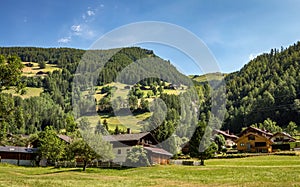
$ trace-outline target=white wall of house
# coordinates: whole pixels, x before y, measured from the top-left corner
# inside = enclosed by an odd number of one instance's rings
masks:
[[[131,150],[132,147],[128,147],[130,146],[126,147],[121,147],[113,148],[113,152],[115,156],[115,158],[113,160],[114,163],[124,163],[126,161],[127,153],[127,152]]]

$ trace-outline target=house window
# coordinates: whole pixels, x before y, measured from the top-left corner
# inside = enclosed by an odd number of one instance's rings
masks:
[[[244,143],[240,143],[240,146],[243,147],[246,145]]]
[[[131,149],[127,149],[126,152],[129,152],[130,150]]]
[[[121,154],[121,149],[118,149],[118,150],[117,154]]]
[[[265,147],[266,146],[266,142],[255,142],[255,147]]]
[[[253,135],[249,135],[248,138],[248,140],[255,140],[255,136]]]

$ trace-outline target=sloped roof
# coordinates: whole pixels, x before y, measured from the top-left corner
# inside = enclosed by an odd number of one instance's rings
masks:
[[[240,133],[240,137],[241,136],[245,134],[250,130],[252,130],[260,133],[265,134],[265,135],[270,137],[274,135],[273,134],[269,132],[263,130],[255,127],[250,126],[248,127]]]
[[[106,141],[112,142],[117,141],[132,141],[137,140],[137,141],[146,136],[150,134],[152,136],[150,132],[145,132],[145,133],[129,134],[125,134],[111,135],[103,136],[103,139]]]
[[[293,140],[297,140],[294,138],[289,134],[285,132],[278,132],[274,134],[271,138],[272,138],[278,135],[282,135],[287,137]]]
[[[144,147],[144,149],[153,152],[151,153],[155,153],[165,155],[170,156],[170,157],[174,155],[165,150],[161,148],[153,147]]]
[[[38,149],[36,148],[19,147],[16,146],[0,146],[0,152],[6,152],[21,153],[36,153]]]
[[[59,138],[68,143],[71,143],[72,140],[69,136],[60,134],[56,136],[60,137]]]
[[[238,136],[226,133],[226,132],[216,129],[213,130],[218,133],[223,135],[224,136],[229,137],[235,139],[240,138]]]

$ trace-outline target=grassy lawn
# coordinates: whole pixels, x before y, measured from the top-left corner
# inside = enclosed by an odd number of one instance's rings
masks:
[[[46,168],[30,168],[4,165],[0,165],[0,186],[91,186],[120,186],[124,187],[139,186],[151,186],[155,187],[162,186],[250,186],[300,186],[300,157],[282,156],[261,156],[257,157],[230,159],[215,159],[206,161],[206,166],[178,166],[174,165],[127,169],[122,170],[110,169],[104,169],[88,168],[86,172],[82,172],[81,169],[56,169],[48,167]]]

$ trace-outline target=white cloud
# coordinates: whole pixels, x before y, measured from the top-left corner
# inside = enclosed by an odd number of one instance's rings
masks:
[[[104,4],[101,4],[100,7],[103,8],[104,6]]]
[[[72,31],[76,32],[80,32],[82,30],[81,25],[73,25],[71,28]]]
[[[58,41],[58,43],[65,44],[75,40],[79,38],[87,40],[91,40],[95,38],[96,34],[96,32],[90,27],[90,23],[95,19],[96,12],[98,11],[97,9],[93,9],[90,7],[88,7],[88,9],[80,15],[82,19],[75,24],[71,25],[69,29],[70,29],[66,37],[60,38]],[[100,7],[104,7],[105,6],[101,4]]]
[[[86,12],[88,16],[92,16],[95,15],[95,12],[91,10],[89,10]]]
[[[69,37],[65,37],[60,39],[59,38],[58,43],[60,43],[65,44],[70,42],[71,40],[71,38]]]

